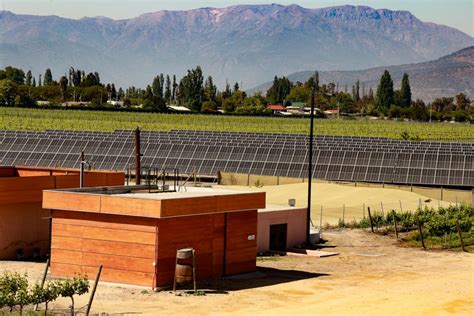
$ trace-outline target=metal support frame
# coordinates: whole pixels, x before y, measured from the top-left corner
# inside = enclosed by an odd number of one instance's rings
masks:
[[[135,175],[136,185],[140,185],[141,183],[141,155],[142,157],[140,150],[140,130],[138,126],[135,131]]]
[[[310,229],[311,219],[311,200],[312,180],[313,164],[312,160],[313,156],[313,150],[314,128],[314,116],[315,102],[316,82],[314,82],[311,91],[311,101],[310,124],[309,148],[308,174],[308,190],[307,213],[306,237],[306,239],[308,246],[311,242]],[[316,74],[315,72],[314,80],[316,81]]]

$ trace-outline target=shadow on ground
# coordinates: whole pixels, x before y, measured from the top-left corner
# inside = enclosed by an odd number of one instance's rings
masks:
[[[263,287],[286,283],[302,280],[328,276],[330,274],[322,273],[316,273],[293,270],[286,270],[264,267],[257,267],[256,272],[241,274],[220,279],[203,281],[198,282],[198,290],[204,294],[226,294],[230,291],[236,291]],[[187,294],[192,294],[190,285],[188,285],[179,288]]]

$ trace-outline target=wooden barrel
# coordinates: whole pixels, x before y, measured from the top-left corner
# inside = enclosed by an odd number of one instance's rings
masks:
[[[177,283],[180,283],[193,281],[193,269],[192,265],[182,264],[177,264],[176,269],[176,279]]]
[[[183,259],[192,258],[193,256],[193,248],[184,248],[182,249],[178,249],[177,252],[177,258],[179,259]]]

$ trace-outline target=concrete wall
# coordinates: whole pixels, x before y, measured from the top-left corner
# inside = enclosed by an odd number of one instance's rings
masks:
[[[287,247],[290,248],[304,243],[306,239],[306,220],[307,216],[306,212],[306,208],[290,208],[286,209],[282,209],[265,211],[259,210],[258,215],[258,233],[257,252],[264,252],[269,250],[270,236],[270,225],[279,224],[287,224]]]
[[[25,257],[31,257],[34,252],[42,256],[49,254],[50,211],[42,209],[42,191],[49,189],[79,187],[79,174],[78,170],[68,169],[13,167],[0,167],[0,260],[16,259],[18,253],[22,252]],[[108,172],[93,171],[85,173],[85,186],[122,185],[124,181],[124,173],[118,172]]]

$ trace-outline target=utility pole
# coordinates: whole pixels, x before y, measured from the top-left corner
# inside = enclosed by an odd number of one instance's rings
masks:
[[[311,101],[310,124],[310,128],[309,151],[308,174],[308,194],[307,209],[306,240],[308,247],[310,244],[310,234],[311,212],[311,199],[312,179],[313,165],[312,161],[313,155],[314,121],[315,96],[316,88],[316,72],[314,77],[315,81],[311,89]]]
[[[136,185],[140,185],[141,183],[141,159],[140,140],[140,130],[138,126],[135,131],[135,175]]]

